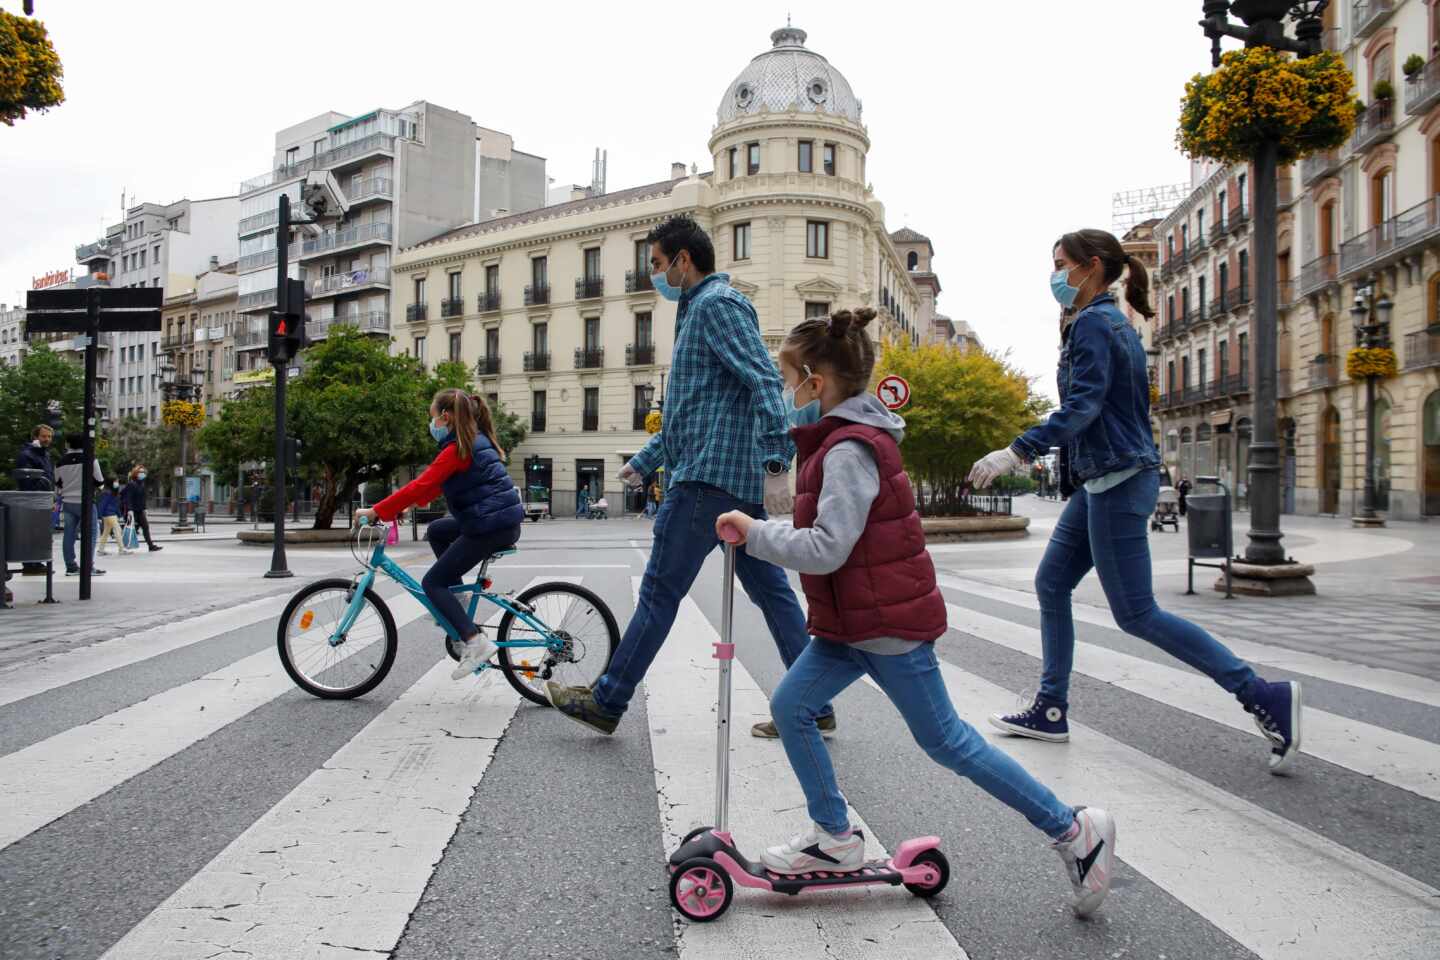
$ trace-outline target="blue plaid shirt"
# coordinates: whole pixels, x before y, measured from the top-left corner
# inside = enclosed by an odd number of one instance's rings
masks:
[[[721,488],[745,503],[762,503],[766,462],[777,461],[787,466],[795,454],[782,401],[782,380],[760,336],[757,313],[747,298],[729,285],[728,274],[712,274],[682,294],[678,305],[671,377],[667,386],[662,428],[629,462],[644,477],[664,464],[668,483],[699,481]]]

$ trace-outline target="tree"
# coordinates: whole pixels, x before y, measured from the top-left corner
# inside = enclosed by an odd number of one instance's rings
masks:
[[[495,426],[497,439],[508,456],[528,436],[528,429],[520,416],[509,411],[500,401],[490,405]],[[468,367],[463,362],[445,361],[437,364],[429,380],[427,402],[441,389],[454,388],[474,392]],[[423,455],[428,457],[432,451],[428,451]]]
[[[173,479],[174,468],[180,462],[178,432],[159,426],[151,426],[142,417],[130,416],[102,429],[97,440],[97,457],[110,476],[126,475],[136,463],[146,464],[148,475],[156,480],[162,494]]]
[[[273,459],[274,449],[274,389],[268,386],[256,386],[242,392],[221,407],[219,417],[206,423],[198,432],[197,441],[216,475],[226,477],[238,476],[245,464]]]
[[[64,102],[64,94],[61,84],[63,68],[45,27],[41,22],[0,10],[0,121],[9,126],[26,116],[29,109],[43,112]]]
[[[53,352],[44,343],[36,343],[18,365],[0,367],[0,460],[7,464],[0,476],[0,486],[11,487],[9,466],[13,466],[13,457],[23,444],[30,442],[33,427],[47,422],[51,400],[60,401],[63,419],[61,432],[80,431],[83,421],[83,373],[79,368]],[[63,449],[62,438],[57,436],[53,449]]]
[[[1010,365],[1006,357],[979,350],[961,352],[942,345],[915,346],[904,340],[886,345],[876,373],[903,376],[911,386],[911,403],[901,411],[908,425],[901,449],[903,461],[919,491],[919,509],[923,515],[942,515],[963,512],[962,494],[970,467],[988,452],[1007,445],[1043,413],[1045,398],[1032,394],[1030,378]]]

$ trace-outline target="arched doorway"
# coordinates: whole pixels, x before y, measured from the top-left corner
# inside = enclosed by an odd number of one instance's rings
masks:
[[[1421,511],[1427,516],[1440,516],[1440,389],[1429,395],[1423,405],[1422,436],[1424,492]]]
[[[1377,395],[1374,413],[1375,427],[1375,471],[1374,475],[1375,491],[1375,505],[1377,510],[1386,511],[1390,510],[1391,452],[1390,430],[1391,424],[1391,405],[1388,399]]]
[[[1235,425],[1235,438],[1236,458],[1234,488],[1236,505],[1242,508],[1248,507],[1250,443],[1252,436],[1252,422],[1247,418],[1241,418]]]
[[[1213,476],[1215,472],[1215,465],[1212,440],[1212,429],[1209,423],[1201,423],[1196,430],[1196,452],[1195,477],[1204,476]]]
[[[1319,513],[1339,514],[1341,475],[1341,422],[1339,412],[1333,407],[1328,407],[1323,415],[1320,434],[1319,479],[1320,492]]]
[[[1189,478],[1193,484],[1195,473],[1195,468],[1193,434],[1191,428],[1187,426],[1181,429],[1180,438],[1180,463],[1179,472],[1180,476],[1176,478],[1177,482],[1182,478]]]
[[[1281,476],[1281,509],[1283,513],[1291,514],[1295,513],[1295,501],[1297,478],[1297,426],[1294,418],[1286,418],[1280,422],[1280,434],[1282,439]]]

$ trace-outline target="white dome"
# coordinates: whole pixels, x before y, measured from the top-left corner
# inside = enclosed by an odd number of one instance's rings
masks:
[[[763,109],[773,112],[796,111],[830,114],[860,123],[862,106],[845,77],[822,56],[804,47],[806,32],[788,25],[771,33],[772,48],[755,57],[728,87],[716,113],[720,124],[745,116],[758,115]]]

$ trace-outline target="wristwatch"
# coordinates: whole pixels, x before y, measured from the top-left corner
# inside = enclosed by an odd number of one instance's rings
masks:
[[[773,477],[777,477],[782,475],[787,472],[788,466],[784,461],[776,460],[770,460],[765,463],[765,470],[767,475]]]

